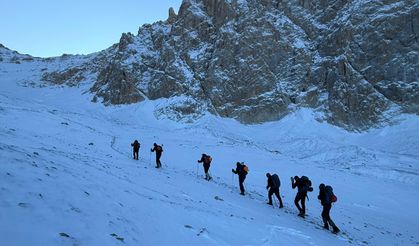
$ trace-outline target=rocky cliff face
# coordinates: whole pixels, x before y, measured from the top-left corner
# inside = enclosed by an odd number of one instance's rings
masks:
[[[385,120],[390,110],[419,114],[419,67],[418,56],[419,2],[414,0],[258,0],[184,0],[177,14],[170,8],[168,20],[140,27],[137,35],[123,34],[118,44],[91,56],[79,65],[44,74],[44,80],[52,81],[57,78],[63,83],[72,82],[93,77],[95,82],[90,91],[107,104],[118,104],[133,103],[148,99],[170,98],[168,106],[155,110],[175,119],[199,117],[205,112],[236,119],[244,123],[256,123],[278,119],[294,109],[301,106],[314,108],[325,113],[325,119],[334,124],[350,129],[366,129]]]

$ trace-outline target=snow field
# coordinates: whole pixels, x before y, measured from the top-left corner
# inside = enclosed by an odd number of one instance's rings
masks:
[[[16,65],[0,64],[0,239],[4,245],[162,245],[175,242],[180,245],[291,245],[417,245],[419,241],[418,225],[419,189],[418,169],[419,121],[418,116],[401,116],[397,124],[363,133],[348,133],[336,127],[315,120],[316,113],[304,108],[278,122],[250,126],[244,126],[232,120],[206,116],[191,124],[183,124],[165,120],[156,120],[153,111],[157,104],[161,106],[165,101],[148,101],[135,105],[108,107],[91,103],[89,94],[82,94],[85,88],[46,87],[34,88],[21,86],[39,63]],[[335,235],[322,229],[321,207],[317,199],[318,185],[323,182],[333,186],[338,199],[331,212],[332,218],[341,229],[343,234]],[[289,177],[307,175],[312,180],[314,189],[306,203],[308,216],[304,220],[298,217],[293,202],[296,191],[291,189]],[[286,208],[280,210],[267,205],[266,172],[277,173],[281,179],[281,193]],[[248,195],[240,197],[237,178],[230,173],[237,161],[244,161],[249,167],[250,171],[245,183]],[[213,156],[211,171],[214,181],[204,181],[202,167],[196,163],[203,152]],[[164,145],[161,170],[154,169],[154,153],[150,155],[149,150],[154,142]],[[130,144],[135,138],[141,142],[140,161],[133,161]]]

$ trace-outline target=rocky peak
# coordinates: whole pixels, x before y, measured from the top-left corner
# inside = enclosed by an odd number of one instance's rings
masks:
[[[120,52],[121,51],[126,50],[126,49],[128,45],[133,43],[134,35],[129,32],[127,33],[123,33],[118,44],[118,48]]]
[[[173,8],[171,7],[170,6],[169,11],[168,22],[168,23],[173,24],[176,20],[177,15],[176,14]]]
[[[218,27],[221,26],[229,20],[234,18],[235,14],[235,12],[232,8],[230,4],[225,0],[203,0],[203,8],[207,15],[213,18],[213,22],[217,28]]]
[[[12,50],[1,44],[0,45],[0,62],[4,62],[11,63],[20,64],[21,62],[28,61],[33,61],[35,58],[29,55],[25,54],[20,54],[19,52]]]
[[[98,96],[99,97],[103,98],[103,103],[108,104],[128,104],[142,101],[146,98],[135,85],[136,81],[128,71],[127,71],[118,64],[113,63],[110,64],[100,72],[98,76],[97,81],[93,87],[91,88],[91,92],[96,93],[96,97],[93,99],[96,101]]]
[[[160,113],[177,120],[190,117],[199,117],[205,111],[224,117],[234,118],[244,123],[257,123],[278,119],[299,107],[310,107],[324,113],[325,120],[351,130],[363,130],[386,121],[391,110],[419,114],[419,67],[418,56],[419,2],[412,0],[374,0],[370,1],[324,0],[183,0],[177,16],[170,8],[168,20],[140,27],[137,35],[123,34],[118,44],[100,53],[90,66],[95,68],[96,82],[90,91],[108,104],[134,103],[148,98],[152,100],[162,98],[168,98],[168,107],[157,109]]]

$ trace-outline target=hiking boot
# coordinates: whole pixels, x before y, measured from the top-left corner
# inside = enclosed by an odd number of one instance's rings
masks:
[[[334,226],[333,229],[333,233],[336,234],[340,232],[340,229],[336,226]]]
[[[279,208],[283,208],[284,207],[283,204],[280,204]]]
[[[326,222],[326,224],[324,224],[323,228],[327,230],[329,230],[329,226]]]
[[[298,216],[304,218],[305,218],[305,214],[303,213],[299,213]]]
[[[273,205],[272,202],[267,202],[268,205]]]
[[[241,193],[239,194],[244,196],[246,194],[243,192],[239,192]]]

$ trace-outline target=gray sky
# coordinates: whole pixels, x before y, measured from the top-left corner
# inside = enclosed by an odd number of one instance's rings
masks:
[[[173,7],[177,13],[182,0],[63,0],[1,0],[0,19],[0,43],[11,49],[16,50],[21,53],[43,57],[58,56],[64,53],[71,54],[86,54],[102,50],[117,42],[123,32],[131,32],[137,35],[138,28],[143,24],[167,19],[169,7]]]

